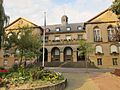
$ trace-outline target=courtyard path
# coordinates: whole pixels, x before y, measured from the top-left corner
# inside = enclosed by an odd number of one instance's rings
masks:
[[[88,71],[86,74],[86,69],[84,68],[49,68],[49,69],[63,73],[63,74],[68,81],[68,84],[65,90],[120,90],[120,77],[118,77],[109,73],[111,71],[113,71],[113,69],[88,69]]]

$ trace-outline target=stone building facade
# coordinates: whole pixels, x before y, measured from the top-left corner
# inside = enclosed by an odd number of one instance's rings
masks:
[[[113,13],[110,9],[108,9],[104,11],[98,15],[91,19],[85,23],[85,28],[87,37],[87,41],[91,43],[92,43],[95,48],[95,52],[94,53],[90,55],[90,60],[94,62],[96,66],[101,67],[108,67],[106,68],[113,67],[120,67],[120,43],[119,43],[120,41],[115,41],[114,39],[114,35],[115,29],[118,25],[119,23],[120,25],[120,20],[119,20],[117,15]]]
[[[70,61],[74,62],[85,61],[85,57],[84,56],[80,56],[78,52],[79,40],[82,39],[86,39],[88,43],[89,42],[95,47],[95,51],[92,53],[91,53],[89,57],[90,61],[94,62],[94,64],[98,67],[113,68],[120,67],[120,45],[119,41],[113,41],[113,35],[114,29],[120,22],[117,16],[111,10],[107,9],[98,15],[88,21],[84,23],[68,23],[68,17],[65,15],[64,14],[61,18],[61,24],[52,25],[48,25],[46,26],[45,45],[45,61],[48,62],[53,62],[57,61],[61,62]],[[30,24],[32,28],[33,27],[35,28],[37,33],[42,33],[43,28],[30,22],[22,18],[19,18],[8,26],[6,29],[6,33],[10,33],[8,32],[12,30],[17,30],[19,25]],[[12,64],[14,62],[14,58],[13,59],[13,60]],[[42,58],[42,55],[39,57]],[[1,66],[3,63],[2,61]]]

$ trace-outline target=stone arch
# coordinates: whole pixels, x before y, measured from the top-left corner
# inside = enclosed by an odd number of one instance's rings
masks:
[[[48,61],[48,51],[46,47],[44,50],[45,51],[44,54],[45,56],[44,61]],[[40,61],[44,60],[43,59],[43,48],[41,48],[40,51],[41,52],[39,58]]]
[[[53,47],[51,51],[51,60],[54,61],[60,61],[60,49],[57,47]]]
[[[65,47],[64,50],[64,61],[68,61],[71,60],[72,62],[73,58],[73,49],[70,47]]]

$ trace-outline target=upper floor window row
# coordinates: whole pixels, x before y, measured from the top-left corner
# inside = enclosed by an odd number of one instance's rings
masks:
[[[115,36],[117,32],[116,31],[112,25],[109,25],[107,28],[107,33],[108,41],[112,41],[116,40]],[[93,34],[94,40],[95,42],[102,41],[102,33],[101,29],[97,26],[96,25],[93,29]],[[118,30],[119,30],[119,29],[118,28]]]

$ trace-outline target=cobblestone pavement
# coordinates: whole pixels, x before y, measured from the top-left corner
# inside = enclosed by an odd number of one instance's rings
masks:
[[[104,75],[102,74],[105,74],[109,72],[113,71],[113,69],[87,69],[86,71],[86,68],[54,68],[48,67],[50,68],[46,68],[48,69],[63,73],[63,74],[68,81],[68,84],[65,90],[109,90],[111,89],[101,88],[105,86],[106,85],[100,84],[103,82],[99,80],[102,80],[100,79],[96,79],[99,77]],[[105,79],[105,80],[109,80],[107,79],[109,78]],[[104,77],[103,80],[104,82]],[[113,88],[112,90],[114,90]],[[118,90],[117,88],[116,90]]]

